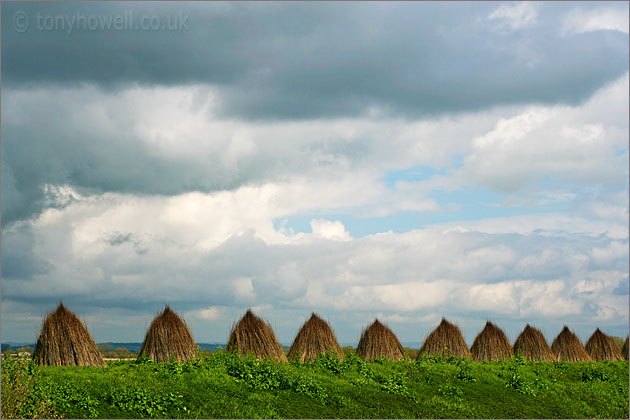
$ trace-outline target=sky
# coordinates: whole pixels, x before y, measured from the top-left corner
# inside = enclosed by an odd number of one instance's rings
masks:
[[[628,2],[302,3],[21,3],[2,3],[1,341],[35,342],[43,317],[61,301],[84,320],[96,342],[141,342],[154,315],[167,304],[183,316],[197,342],[225,343],[232,325],[249,308],[271,323],[280,341],[288,345],[313,310],[329,321],[341,343],[357,343],[362,329],[378,316],[405,342],[418,346],[443,317],[459,325],[469,346],[488,319],[503,327],[512,343],[528,322],[541,329],[550,342],[566,323],[584,341],[597,328],[622,338],[628,334],[629,140]]]

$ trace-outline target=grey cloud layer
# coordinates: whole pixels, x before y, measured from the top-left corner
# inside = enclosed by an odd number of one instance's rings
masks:
[[[516,192],[526,184],[546,176],[592,185],[609,184],[624,187],[626,183],[622,174],[627,171],[627,154],[623,152],[627,139],[627,78],[623,77],[599,91],[580,107],[547,107],[511,108],[464,114],[448,118],[412,121],[392,118],[366,118],[263,122],[216,118],[212,90],[206,86],[134,88],[106,93],[92,86],[3,90],[2,195],[2,223],[7,224],[39,214],[43,208],[65,205],[73,199],[50,200],[49,186],[69,185],[83,193],[121,192],[143,195],[173,195],[189,191],[231,190],[244,185],[271,182],[298,176],[314,179],[339,179],[352,175],[376,180],[392,169],[403,169],[416,165],[452,169],[458,157],[463,159],[462,176],[481,185],[502,191]],[[432,190],[447,186],[436,185],[398,185],[397,189],[408,196],[425,197]],[[463,181],[452,178],[450,188],[461,187]],[[371,193],[378,195],[378,183],[372,182]],[[394,197],[401,205],[404,197]]]
[[[57,205],[46,198],[45,185],[69,185],[88,193],[116,192],[169,195],[190,191],[212,191],[233,189],[249,182],[264,182],[279,176],[306,171],[321,166],[334,166],[336,158],[355,166],[375,146],[374,139],[359,136],[345,141],[333,128],[323,126],[304,127],[305,132],[289,125],[260,127],[215,119],[194,104],[195,98],[204,95],[204,89],[192,89],[195,93],[191,95],[184,89],[176,89],[161,95],[145,90],[109,94],[89,87],[75,89],[24,89],[10,93],[3,91],[4,104],[2,154],[2,222],[9,223],[36,215],[44,208]]]
[[[577,102],[627,70],[628,52],[627,37],[612,30],[563,35],[560,22],[572,10],[570,5],[537,4],[538,15],[532,25],[509,31],[497,21],[487,19],[497,4],[366,4],[236,3],[154,4],[8,3],[2,15],[2,98],[4,107],[2,127],[2,223],[29,218],[50,205],[43,191],[45,184],[66,184],[92,192],[112,191],[145,194],[175,194],[187,191],[232,189],[250,182],[262,182],[309,168],[354,167],[365,160],[376,170],[381,169],[370,156],[389,156],[389,163],[402,160],[383,146],[390,133],[349,135],[322,132],[303,141],[304,131],[275,133],[271,130],[267,139],[256,139],[238,147],[239,123],[258,118],[276,119],[334,117],[362,115],[372,109],[412,117],[477,110],[499,104]],[[126,93],[143,86],[184,86],[193,83],[203,84],[181,117],[209,111],[204,106],[211,97],[214,117],[237,122],[220,136],[210,124],[204,132],[187,133],[198,138],[190,144],[206,151],[183,157],[160,151],[137,135],[143,123],[156,125],[161,118],[178,127],[187,124],[166,115],[149,119],[138,114],[138,108],[146,108],[160,115],[174,110],[153,105],[182,98],[147,96],[143,101],[132,101]],[[38,17],[115,16],[130,11],[139,16],[190,16],[188,31],[48,31],[38,30]],[[434,138],[408,139],[391,150],[420,149],[446,135],[434,132]],[[12,19],[20,10],[29,14],[31,26],[24,34],[15,31]],[[224,157],[236,143],[235,158],[226,163]],[[627,5],[607,5],[610,9],[627,12]],[[158,140],[169,127],[161,127],[162,133],[152,134]],[[185,143],[175,131],[172,141]],[[583,9],[601,6],[584,4]]]
[[[223,114],[245,118],[310,118],[364,114],[371,109],[408,116],[422,116],[515,103],[576,103],[588,97],[594,90],[627,71],[628,53],[627,35],[613,31],[600,31],[577,34],[561,34],[562,17],[572,10],[573,4],[537,4],[538,16],[530,26],[507,31],[499,22],[487,18],[498,4],[371,3],[357,4],[296,3],[182,4],[8,4],[4,7],[2,42],[3,53],[2,74],[4,87],[37,83],[94,83],[107,88],[133,83],[171,85],[206,82],[219,88],[220,109]],[[175,16],[181,13],[189,16],[189,31],[78,31],[70,35],[61,31],[39,31],[34,28],[37,15],[119,15],[132,10],[138,18],[144,15]],[[19,9],[28,13],[33,23],[25,34],[13,31],[11,19]],[[627,4],[609,6],[627,12]]]

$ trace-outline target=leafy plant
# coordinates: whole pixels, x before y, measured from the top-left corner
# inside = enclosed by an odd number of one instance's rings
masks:
[[[515,356],[516,357],[511,358],[508,362],[511,366],[522,366],[526,365],[527,361],[526,361],[521,353],[520,353]]]
[[[312,377],[305,375],[299,375],[296,381],[291,381],[290,385],[292,390],[297,393],[303,394],[316,399],[324,403],[328,400],[328,394],[320,384],[315,381]]]
[[[361,377],[357,378],[351,378],[349,382],[353,385],[358,386],[364,386],[369,384],[370,382],[368,379]]]
[[[137,365],[141,365],[150,364],[154,363],[152,359],[148,357],[143,353],[135,360],[135,362]]]
[[[424,355],[417,359],[417,363],[427,362],[431,363],[444,364],[444,363],[452,365],[458,365],[464,361],[465,359],[454,355],[449,352],[446,352],[442,354],[436,354]]]
[[[292,375],[283,367],[276,362],[271,360],[261,360],[251,357],[246,358],[233,358],[227,366],[227,373],[238,381],[246,383],[252,388],[262,390],[285,389],[289,389],[297,393],[306,395],[325,403],[329,396],[322,386],[310,376],[306,374]],[[331,358],[326,357],[318,363],[333,363]]]
[[[463,390],[456,385],[447,382],[439,386],[438,389],[437,394],[444,397],[455,397],[457,400],[463,396]]]
[[[168,409],[173,409],[179,411],[187,411],[187,407],[183,405],[183,396],[179,394],[169,393],[157,393],[153,391],[141,388],[123,388],[113,390],[107,395],[106,399],[108,403],[123,410],[153,417],[167,414]]]
[[[190,373],[199,371],[203,367],[203,363],[202,359],[193,359],[187,362],[180,362],[175,359],[173,359],[166,363],[158,363],[154,364],[154,372],[167,377],[178,377],[186,373]]]
[[[347,370],[349,365],[343,363],[339,358],[335,351],[329,351],[324,354],[320,354],[313,363],[314,366],[320,367],[337,375]]]
[[[77,409],[87,414],[87,417],[92,418],[98,417],[98,410],[99,402],[91,396],[85,391],[65,383],[57,383],[49,381],[46,385],[46,392],[55,408],[60,412],[64,412],[70,409],[77,410]]]
[[[520,374],[517,369],[513,369],[510,374],[508,378],[507,382],[505,386],[514,389],[520,393],[523,394],[535,395],[534,389],[530,385],[527,381],[524,380]]]
[[[386,377],[379,382],[380,389],[391,394],[396,394],[401,395],[413,401],[417,401],[415,397],[410,391],[407,385],[405,375],[399,373],[395,373]]]
[[[587,369],[581,372],[580,379],[582,382],[601,381],[608,381],[612,378],[605,372],[597,367],[593,366],[589,366]]]
[[[53,406],[52,402],[46,394],[46,390],[42,382],[41,372],[37,365],[30,360],[14,359],[5,356],[2,360],[1,375],[1,382],[2,418],[59,418],[59,415]]]
[[[273,361],[261,360],[251,357],[246,358],[233,358],[227,366],[227,373],[238,381],[243,382],[255,389],[268,390],[273,389],[277,389],[288,382],[279,370],[277,366]]]
[[[362,358],[355,353],[348,353],[348,354],[344,356],[344,360],[343,363],[347,370],[356,369],[358,369],[367,365],[367,362]]]
[[[565,361],[555,361],[557,362],[553,362],[553,367],[562,372],[566,372],[567,371],[569,367],[569,363]]]
[[[477,380],[472,373],[472,368],[469,362],[463,362],[459,364],[459,369],[457,374],[457,378],[465,382],[473,383],[477,381]]]

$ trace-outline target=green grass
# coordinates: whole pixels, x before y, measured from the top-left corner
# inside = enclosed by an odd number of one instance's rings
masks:
[[[34,367],[31,362],[2,361],[2,394],[3,416],[28,417],[44,413],[46,417],[92,418],[629,418],[628,362],[568,363],[526,362],[519,358],[497,363],[479,363],[453,358],[426,357],[418,361],[396,362],[383,359],[368,363],[352,354],[343,363],[332,357],[320,357],[314,364],[263,362],[220,351],[190,363],[109,362],[107,368],[67,367]],[[19,387],[22,400],[20,410],[10,410],[17,396],[11,390]],[[44,407],[33,405],[39,400]]]

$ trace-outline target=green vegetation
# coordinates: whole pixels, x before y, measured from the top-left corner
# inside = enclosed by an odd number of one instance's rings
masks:
[[[0,410],[3,418],[58,418],[58,414],[53,408],[46,389],[44,385],[46,381],[42,377],[41,371],[32,361],[28,360],[13,358],[8,354],[2,358],[1,375],[1,403]]]
[[[97,346],[104,358],[113,358],[134,359],[138,357],[138,352],[134,352],[130,351],[125,347],[121,346],[117,347],[113,347],[108,343],[97,344]]]
[[[622,347],[624,343],[624,339],[620,337],[616,336],[610,336],[613,341],[621,348]]]
[[[90,367],[37,367],[31,361],[3,359],[2,364],[2,417],[129,418],[436,418],[629,418],[628,362],[529,362],[517,357],[504,362],[478,362],[450,357],[424,357],[417,361],[408,359],[398,362],[382,359],[366,362],[345,348],[346,357],[342,363],[332,354],[321,356],[312,363],[285,363],[241,357],[237,354],[219,351],[185,363],[172,362],[158,364],[144,358],[139,361],[109,361],[106,368]]]

